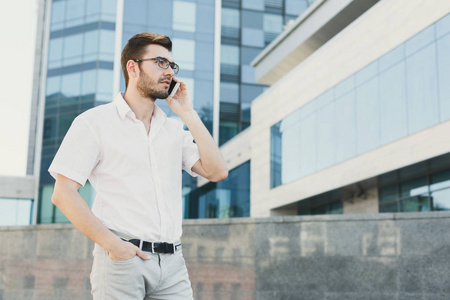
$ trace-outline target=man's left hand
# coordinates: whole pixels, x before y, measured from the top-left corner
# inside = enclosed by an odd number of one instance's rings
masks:
[[[177,114],[180,118],[187,112],[191,112],[193,111],[193,107],[191,97],[190,97],[187,85],[185,83],[178,79],[172,78],[172,80],[174,80],[179,83],[180,83],[180,85],[177,91],[173,97],[173,98],[169,97],[165,98],[172,111]]]

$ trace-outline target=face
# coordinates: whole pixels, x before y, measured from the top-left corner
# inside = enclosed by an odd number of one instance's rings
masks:
[[[136,87],[140,95],[145,98],[153,99],[164,99],[168,97],[168,89],[174,72],[171,68],[165,69],[159,67],[156,61],[144,61],[139,63],[139,75]],[[173,63],[173,58],[170,52],[162,46],[156,45],[148,45],[147,52],[142,58],[164,57]]]

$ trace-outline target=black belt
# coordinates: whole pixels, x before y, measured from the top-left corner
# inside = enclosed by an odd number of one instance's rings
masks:
[[[133,239],[129,240],[126,240],[129,242],[140,248],[143,251],[154,253],[161,253],[172,254],[176,252],[177,251],[181,250],[181,243],[177,244],[172,244],[163,242],[161,243],[156,243],[144,241],[142,241],[138,239]]]

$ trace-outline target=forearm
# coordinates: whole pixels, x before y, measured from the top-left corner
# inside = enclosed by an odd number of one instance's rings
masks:
[[[51,201],[58,207],[77,229],[89,238],[100,245],[109,252],[120,239],[103,225],[98,218],[94,215],[85,201],[76,190],[67,189],[56,184],[54,193]]]
[[[187,126],[195,141],[198,147],[203,169],[205,170],[209,177],[218,178],[226,177],[228,172],[225,162],[216,143],[196,112],[193,110],[183,114],[180,116]]]

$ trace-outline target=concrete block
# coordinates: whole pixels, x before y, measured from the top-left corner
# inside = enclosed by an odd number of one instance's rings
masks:
[[[312,292],[308,291],[296,290],[283,291],[259,291],[255,293],[255,298],[253,299],[264,300],[282,299],[285,300],[296,300],[300,299],[305,300],[319,300],[326,299],[324,294],[319,292]]]
[[[450,240],[450,233],[447,229],[450,224],[450,219],[443,219],[440,221],[441,226],[434,228],[436,220],[418,220],[414,221],[410,220],[402,222],[399,221],[398,224],[402,238],[401,243],[402,255],[426,255],[450,257],[450,246],[447,241]],[[430,234],[430,230],[434,230],[434,234]]]
[[[390,300],[397,299],[397,295],[395,293],[373,292],[359,292],[357,293],[338,293],[340,294],[332,293],[328,293],[326,296],[326,300],[339,300],[343,299],[348,300]]]
[[[327,279],[328,291],[332,292],[347,293],[357,293],[366,292],[366,293],[382,291],[388,293],[395,293],[397,289],[396,283],[397,273],[398,273],[395,258],[385,257],[371,257],[367,258],[345,257],[334,257],[327,260]]]
[[[449,295],[450,291],[450,287],[449,283],[450,277],[448,270],[450,270],[450,262],[449,257],[435,257],[431,256],[426,258],[427,260],[424,265],[423,271],[424,289],[425,293],[433,294],[431,293],[445,294]]]

